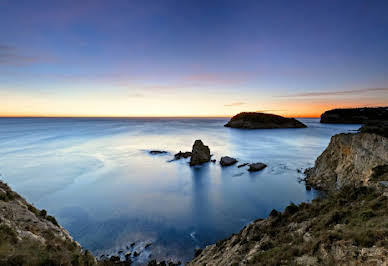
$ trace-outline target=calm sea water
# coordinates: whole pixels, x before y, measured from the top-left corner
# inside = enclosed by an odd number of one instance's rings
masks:
[[[192,258],[194,247],[203,247],[230,235],[257,218],[266,217],[272,209],[282,210],[291,202],[311,201],[317,194],[313,191],[306,191],[304,185],[297,182],[299,175],[297,169],[312,166],[316,158],[326,147],[332,135],[357,129],[360,125],[330,125],[320,124],[318,119],[300,119],[310,127],[305,129],[241,130],[222,127],[228,119],[155,119],[25,118],[0,118],[0,168],[1,178],[10,184],[13,188],[36,206],[47,210],[85,247],[96,255],[116,253],[120,250],[134,249],[143,250],[145,242],[153,242],[152,246],[143,251],[137,260],[143,262],[150,258],[168,258],[186,260]],[[209,147],[217,163],[211,163],[198,167],[189,167],[188,160],[168,162],[177,151],[190,151],[195,139],[201,139]],[[229,167],[221,168],[217,160],[224,155],[233,156],[242,162],[264,162],[269,166],[261,172],[249,173],[246,168]],[[151,155],[147,152],[153,149],[167,150],[170,154],[164,155]],[[130,248],[132,242],[137,244]]]

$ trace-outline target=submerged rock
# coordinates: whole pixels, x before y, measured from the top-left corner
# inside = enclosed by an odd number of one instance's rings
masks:
[[[239,168],[249,165],[249,163],[245,163],[238,165],[238,169]]]
[[[152,155],[167,154],[168,152],[167,151],[157,150],[152,150],[148,152]]]
[[[177,160],[178,160],[182,158],[187,158],[191,156],[192,154],[192,152],[186,151],[188,152],[183,152],[179,151],[178,153],[174,155],[174,159]]]
[[[192,155],[190,161],[190,166],[192,166],[204,163],[210,161],[210,150],[208,146],[205,146],[201,140],[196,140],[194,143],[192,150]]]
[[[236,159],[228,156],[223,156],[225,157],[221,157],[220,162],[221,165],[224,166],[229,166],[234,164],[238,162]]]
[[[388,121],[388,107],[384,107],[370,108],[365,107],[363,108],[353,108],[335,109],[324,112],[321,116],[320,123],[334,123],[355,124],[363,124],[373,122],[384,121]]]
[[[293,118],[287,118],[280,116],[272,114],[261,113],[255,112],[243,112],[231,118],[231,120],[224,126],[234,128],[253,129],[265,129],[288,128],[306,128],[307,126],[301,122]]]
[[[257,163],[253,163],[249,165],[249,167],[248,171],[252,172],[259,171],[267,167],[267,165],[263,163],[259,163],[261,162]]]

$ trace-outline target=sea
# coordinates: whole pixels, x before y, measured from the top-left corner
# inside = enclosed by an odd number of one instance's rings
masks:
[[[85,248],[100,259],[119,254],[123,260],[126,253],[131,252],[134,263],[140,265],[152,259],[162,259],[185,262],[193,257],[195,249],[205,247],[238,232],[254,220],[268,216],[272,209],[282,210],[291,203],[309,202],[320,194],[314,190],[307,190],[304,183],[300,182],[304,169],[313,166],[315,160],[324,150],[333,135],[340,133],[355,132],[361,125],[344,125],[320,124],[318,119],[311,118],[299,119],[309,128],[293,129],[252,130],[225,128],[226,118],[0,118],[0,178],[35,206],[48,212]],[[193,143],[198,139],[209,146],[212,156],[216,161],[193,167],[189,167],[189,159],[172,160],[178,151],[191,151]],[[260,162],[269,165],[263,171],[249,173],[247,166],[238,168],[238,164]],[[230,156],[239,160],[236,165],[222,168],[218,160],[223,156]],[[168,153],[152,155],[150,150],[162,150]],[[139,252],[139,256],[133,257],[134,251]]]

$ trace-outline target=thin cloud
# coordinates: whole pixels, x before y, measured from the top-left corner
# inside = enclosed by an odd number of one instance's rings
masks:
[[[312,97],[331,96],[336,96],[354,94],[360,94],[374,92],[388,92],[388,88],[365,88],[367,89],[349,90],[338,91],[324,92],[311,92],[295,94],[285,95],[275,96],[278,97],[282,97],[280,98],[289,97]]]
[[[247,104],[244,102],[232,102],[234,103],[226,104],[223,106],[230,107],[239,106]]]
[[[24,65],[34,63],[40,61],[40,57],[32,56],[28,56],[20,54],[16,48],[12,46],[1,44],[0,45],[0,65]]]
[[[269,109],[267,110],[256,110],[256,112],[262,113],[266,113],[281,112],[287,112],[287,110],[273,110]]]

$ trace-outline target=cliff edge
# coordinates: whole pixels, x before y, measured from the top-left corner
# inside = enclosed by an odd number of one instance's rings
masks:
[[[10,189],[8,185],[0,181],[0,265],[94,265],[96,262],[95,258],[87,251],[83,251],[79,244],[75,242],[66,230],[58,224],[55,218],[47,214],[46,210],[38,210],[18,194]]]

